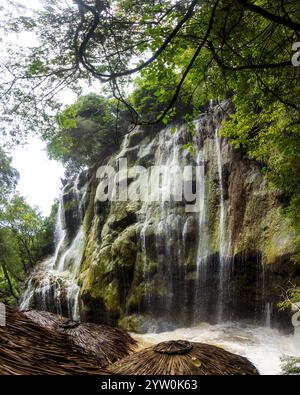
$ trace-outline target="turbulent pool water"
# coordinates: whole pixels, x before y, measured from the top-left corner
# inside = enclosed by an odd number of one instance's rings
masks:
[[[222,347],[231,352],[247,357],[258,369],[261,375],[274,375],[282,373],[282,365],[284,357],[293,356],[300,357],[300,331],[295,334],[285,335],[277,330],[265,327],[232,322],[222,323],[223,324],[212,325],[205,323],[196,326],[185,328],[179,328],[173,331],[161,332],[162,333],[132,334],[138,341],[142,348],[167,340],[186,340],[194,342],[202,342]]]

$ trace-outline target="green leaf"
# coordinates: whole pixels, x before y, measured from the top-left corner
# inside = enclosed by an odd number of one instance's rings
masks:
[[[202,366],[202,362],[197,358],[196,357],[192,357],[192,361],[193,365],[197,368],[200,368]]]

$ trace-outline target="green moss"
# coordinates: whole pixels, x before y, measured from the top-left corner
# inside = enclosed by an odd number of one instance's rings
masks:
[[[216,196],[211,200],[209,202],[209,225],[208,229],[209,237],[210,249],[211,253],[213,253],[219,251],[219,220],[220,216],[219,209],[219,201],[216,200]]]
[[[190,272],[186,275],[185,280],[186,281],[196,281],[197,279],[197,271],[194,271]]]
[[[259,184],[247,194],[245,210],[240,234],[238,239],[234,242],[234,254],[246,254],[255,250],[262,253],[264,263],[269,264],[273,263],[282,256],[292,254],[296,251],[293,239],[294,233],[277,201],[275,196],[269,191],[267,185],[262,188]]]
[[[113,280],[113,281],[106,286],[103,290],[103,299],[105,304],[106,310],[114,315],[118,315],[120,310],[120,304],[118,288],[118,284],[116,279]]]
[[[119,327],[129,331],[138,333],[139,331],[140,324],[142,317],[137,315],[138,314],[132,314],[132,315],[124,317],[118,321],[118,325]]]
[[[85,213],[84,222],[84,228],[87,234],[90,231],[94,215],[94,201],[96,190],[96,186],[94,181],[90,186],[89,189],[87,196],[87,208]]]
[[[137,219],[136,216],[136,207],[129,202],[114,202],[111,206],[111,208],[108,220],[108,225],[111,229],[115,229],[119,231],[135,223]]]
[[[153,295],[155,294],[161,298],[165,298],[165,297],[169,296],[170,289],[169,291],[170,284],[164,283],[166,284],[162,285],[161,278],[160,274],[156,274],[158,275],[155,275],[152,281],[148,285],[147,292],[151,292],[149,293]]]
[[[136,286],[135,285],[127,297],[126,306],[126,310],[130,312],[139,310],[139,307],[142,303],[146,295],[146,283],[142,282]]]
[[[294,237],[295,235],[288,223],[288,222],[283,216],[279,209],[274,209],[268,211],[266,218],[266,222],[268,223],[268,227],[265,233],[265,240],[262,247],[263,254],[264,260],[267,264],[275,262],[280,256],[289,255],[293,255],[296,251],[296,246],[294,242]]]
[[[76,204],[77,204],[75,200],[74,199],[70,199],[64,202],[64,210],[65,212],[74,210],[76,208]]]
[[[129,270],[133,269],[135,263],[137,251],[137,245],[135,225],[126,228],[117,238],[113,243],[111,249],[112,258],[114,261],[114,265],[117,269],[119,268]]]
[[[133,284],[138,284],[144,280],[144,277],[151,278],[157,273],[158,269],[158,265],[157,261],[150,259],[147,255],[145,258],[145,254],[141,251],[138,251],[136,257],[134,269],[134,275]]]
[[[108,275],[112,274],[113,270],[111,255],[111,247],[107,247],[102,249],[96,254],[93,253],[93,259],[89,263],[85,262],[85,266],[80,276],[80,281],[82,285],[82,292],[86,292],[91,294],[93,298],[102,297],[103,295],[103,286],[107,283],[107,279]]]

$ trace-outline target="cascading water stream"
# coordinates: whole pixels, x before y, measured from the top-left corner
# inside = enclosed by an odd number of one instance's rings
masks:
[[[59,205],[57,215],[54,235],[55,247],[54,255],[40,264],[29,279],[21,298],[20,306],[20,310],[25,310],[30,307],[32,299],[35,299],[35,303],[38,308],[42,310],[48,310],[63,314],[62,299],[66,300],[67,311],[64,312],[73,320],[79,320],[79,315],[78,300],[80,288],[77,281],[84,250],[85,242],[85,234],[83,225],[84,211],[84,207],[86,196],[87,185],[84,185],[80,190],[79,186],[80,174],[78,174],[72,187],[72,191],[77,207],[77,213],[80,225],[74,238],[68,246],[68,237],[65,220],[63,196],[65,189],[63,190],[59,200]],[[36,278],[38,280],[35,286]]]
[[[222,164],[221,141],[219,135],[218,128],[215,128],[215,146],[217,162],[217,166],[218,182],[220,199],[219,208],[219,233],[218,237],[219,243],[219,263],[220,267],[219,280],[219,295],[217,319],[221,323],[224,309],[224,293],[227,291],[229,278],[230,264],[228,257],[228,250],[229,246],[226,239],[225,228],[226,226],[225,205],[223,183],[222,168]]]
[[[199,197],[198,234],[198,239],[197,262],[197,276],[199,279],[200,273],[204,271],[202,270],[206,260],[208,251],[207,250],[207,243],[205,231],[206,212],[205,191],[205,176],[204,157],[204,153],[202,148],[198,154],[197,161],[197,165],[199,168],[199,186],[200,190]],[[204,275],[206,273],[201,273]]]
[[[19,304],[20,311],[22,311],[26,310],[29,306],[30,300],[33,298],[34,294],[33,278],[31,276],[25,285],[25,288],[21,298],[20,305]]]
[[[225,253],[226,249],[225,244],[224,230],[225,226],[225,208],[224,197],[223,184],[222,169],[221,146],[218,130],[216,127],[215,132],[215,145],[217,161],[217,166],[218,178],[220,198],[220,204],[219,227],[219,247],[221,266],[223,265],[224,261]]]
[[[196,275],[194,305],[193,322],[198,323],[203,317],[207,308],[208,303],[206,299],[207,293],[207,276],[209,268],[207,258],[210,253],[210,249],[208,239],[208,233],[206,224],[207,220],[207,203],[209,191],[206,190],[205,183],[205,162],[206,150],[203,145],[199,149],[196,161],[198,169],[198,179],[197,181],[199,185],[198,208],[197,217],[198,215],[198,240],[196,260]],[[195,128],[197,135],[201,136],[202,132],[202,119],[198,119],[195,123]]]
[[[153,165],[160,168],[161,173],[151,180],[151,185],[157,188],[150,192],[159,197],[158,202],[144,204],[140,212],[140,242],[143,265],[143,278],[145,289],[145,307],[143,312],[152,316],[161,315],[167,319],[175,308],[182,319],[186,319],[190,315],[194,324],[208,320],[214,322],[222,322],[230,317],[232,304],[240,302],[236,296],[232,299],[229,285],[233,275],[233,259],[230,255],[231,249],[231,238],[228,226],[228,203],[225,199],[223,172],[223,143],[219,135],[220,120],[214,116],[205,114],[194,122],[197,137],[192,139],[196,151],[191,155],[183,145],[188,131],[185,125],[176,128],[176,132],[171,134],[171,127],[167,127],[159,134],[157,148],[155,152]],[[184,164],[190,165],[191,161],[198,166],[194,183],[198,184],[197,211],[191,214],[180,209],[183,203],[177,203],[174,191],[179,191],[178,178],[174,169],[178,168],[183,171]],[[186,261],[189,257],[189,249],[195,247],[190,244],[191,233],[188,229],[194,221],[198,219],[195,229],[196,236],[195,275],[193,288],[189,287],[188,276],[192,279],[191,268]],[[150,266],[154,258],[158,263],[157,281],[153,282]],[[161,294],[158,300],[152,294],[157,287]],[[153,231],[155,235],[155,245],[148,240]],[[255,277],[257,287],[261,287],[259,273]],[[188,314],[188,304],[193,305],[192,314]],[[216,214],[212,218],[211,213],[212,207]],[[159,312],[153,311],[159,307]]]
[[[166,285],[161,290],[162,292],[161,297],[163,301],[161,308],[168,315],[172,310],[175,298],[178,297],[178,292],[185,299],[185,290],[179,290],[177,277],[184,277],[185,273],[177,273],[176,270],[184,271],[184,264],[183,253],[184,247],[182,244],[184,220],[174,210],[176,203],[176,192],[180,191],[181,185],[178,185],[181,179],[177,177],[177,171],[182,168],[182,149],[177,140],[179,133],[171,134],[171,128],[167,128],[167,130],[160,133],[158,148],[155,154],[155,161],[154,166],[159,169],[157,173],[153,173],[150,181],[151,189],[150,194],[152,201],[146,203],[142,211],[142,218],[143,224],[140,231],[140,241],[143,258],[143,273],[145,285],[146,312],[149,314],[153,312],[151,289],[151,280],[149,263],[153,257],[153,246],[156,252],[155,259],[160,262],[158,277],[159,281],[165,281]],[[154,232],[155,245],[149,247],[147,242],[148,232]],[[171,241],[176,241],[176,248],[172,248]],[[183,299],[181,304],[186,304]],[[153,201],[154,196],[156,201]]]
[[[150,285],[150,271],[147,258],[147,251],[146,238],[147,230],[150,224],[150,210],[147,209],[146,214],[146,218],[140,233],[141,246],[141,250],[143,255],[143,276],[145,284],[146,292],[146,301],[147,307],[145,308],[149,311],[150,311],[151,303],[151,290],[149,289]]]
[[[177,258],[180,253],[178,250],[171,251],[170,239],[178,240],[179,223],[176,214],[171,212],[172,186],[176,185],[176,181],[173,173],[176,166],[180,166],[178,161],[179,153],[179,148],[176,139],[177,130],[173,136],[169,130],[167,130],[166,135],[160,135],[160,139],[159,150],[156,165],[162,169],[162,175],[159,175],[158,186],[159,206],[160,208],[157,241],[161,250],[163,246],[165,261],[165,276],[167,277],[169,285],[169,289],[167,293],[170,296],[166,298],[166,310],[171,312],[172,304],[172,299],[175,293],[173,277],[173,273],[174,267],[173,262],[173,255]]]
[[[64,215],[64,211],[63,198],[61,193],[59,200],[59,204],[58,211],[56,219],[54,235],[55,249],[55,251],[54,256],[52,261],[54,266],[55,265],[62,250],[66,241],[66,235]]]
[[[207,212],[206,211],[205,186],[205,178],[204,157],[204,153],[202,148],[199,152],[197,159],[197,164],[200,168],[199,177],[200,192],[199,201],[198,226],[198,243],[196,261],[196,283],[195,296],[194,319],[195,323],[199,322],[206,308],[207,304],[206,296],[207,292],[207,279],[208,265],[207,258],[209,254],[209,249],[207,237],[207,232],[205,224]]]

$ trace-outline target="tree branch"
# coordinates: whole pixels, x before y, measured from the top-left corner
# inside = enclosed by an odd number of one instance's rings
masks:
[[[114,72],[110,74],[105,74],[97,72],[93,66],[87,62],[84,56],[85,49],[88,41],[91,37],[95,30],[99,22],[99,15],[90,7],[86,6],[82,0],[76,0],[76,2],[87,9],[93,13],[93,17],[94,19],[90,29],[85,38],[83,42],[80,46],[79,52],[80,60],[83,64],[94,76],[100,79],[108,81],[115,78],[127,76],[135,73],[142,70],[150,64],[154,62],[163,52],[170,43],[181,29],[188,19],[192,17],[195,8],[199,0],[193,0],[189,7],[187,12],[182,19],[177,25],[170,35],[167,37],[163,43],[148,60],[136,67],[131,69],[119,72]]]
[[[175,103],[179,95],[182,86],[186,78],[193,66],[195,61],[199,55],[209,36],[212,29],[216,11],[217,5],[218,7],[219,0],[217,0],[214,5],[211,14],[208,27],[206,33],[204,37],[193,56],[182,77],[177,87],[174,95],[167,107],[161,115],[156,121],[152,122],[142,123],[147,125],[154,124],[161,122],[173,106]]]
[[[272,13],[263,8],[252,3],[247,0],[237,0],[237,1],[242,7],[259,15],[265,18],[266,19],[281,25],[283,25],[291,29],[296,31],[300,31],[300,24],[289,19]]]
[[[285,61],[277,63],[271,63],[253,64],[249,64],[237,66],[230,66],[224,63],[223,61],[218,55],[212,43],[213,42],[207,41],[208,47],[217,63],[221,68],[232,71],[252,70],[263,69],[270,69],[286,67],[291,66],[291,62],[289,61]]]

